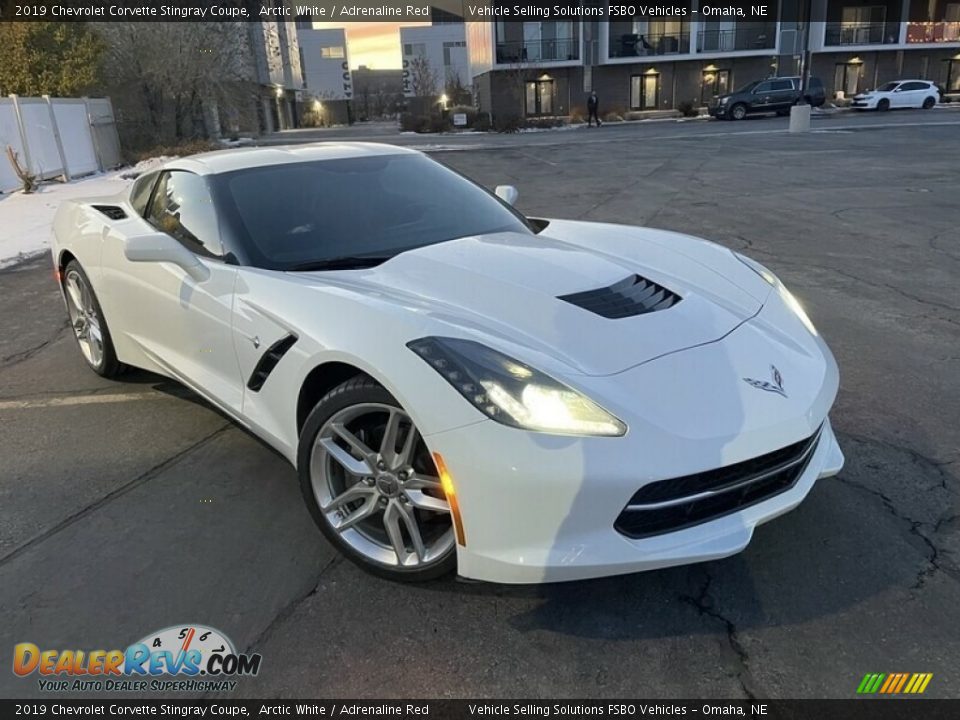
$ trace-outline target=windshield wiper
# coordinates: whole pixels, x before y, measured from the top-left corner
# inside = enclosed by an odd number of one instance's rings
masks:
[[[358,269],[374,267],[394,257],[393,255],[383,256],[371,256],[343,256],[301,263],[285,269],[287,271],[297,272],[304,271]]]

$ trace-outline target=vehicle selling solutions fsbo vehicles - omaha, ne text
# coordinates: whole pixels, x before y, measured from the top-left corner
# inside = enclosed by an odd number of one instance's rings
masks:
[[[278,450],[298,469],[304,499],[322,532],[352,561],[393,579],[426,579],[456,570],[463,577],[509,583],[568,580],[643,570],[728,556],[746,547],[756,526],[800,504],[817,479],[838,473],[844,461],[827,416],[839,386],[836,361],[800,305],[776,277],[755,261],[706,241],[662,230],[525,217],[512,207],[517,191],[504,185],[493,194],[417,151],[384,145],[346,143],[223,151],[171,161],[117,196],[64,202],[56,213],[53,255],[73,330],[85,361],[100,375],[115,377],[130,365],[179,380]]]

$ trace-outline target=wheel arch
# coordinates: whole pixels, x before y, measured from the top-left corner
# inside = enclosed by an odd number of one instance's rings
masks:
[[[302,430],[308,416],[318,401],[331,390],[346,381],[356,376],[361,375],[368,377],[379,383],[380,381],[362,368],[348,362],[337,360],[321,363],[308,372],[301,385],[298,395],[296,410],[296,426],[298,437]]]

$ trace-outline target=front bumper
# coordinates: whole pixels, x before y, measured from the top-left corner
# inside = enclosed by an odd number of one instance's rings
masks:
[[[501,445],[496,452],[480,457],[480,447],[494,447],[502,438],[500,428],[491,422],[474,426],[457,437],[432,438],[432,444],[441,449],[454,481],[462,514],[466,546],[458,546],[458,572],[461,577],[492,582],[516,584],[567,581],[638,572],[723,558],[740,552],[749,544],[755,527],[795,508],[807,496],[817,479],[836,475],[845,461],[829,422],[825,422],[816,450],[802,475],[791,489],[741,511],[674,532],[634,541],[614,529],[614,522],[640,484],[639,475],[625,469],[637,466],[636,457],[621,465],[616,453],[606,458],[584,446],[594,443],[541,437],[538,441],[525,433],[517,455]],[[540,458],[529,465],[520,458]],[[474,490],[482,485],[482,497]]]
[[[490,420],[424,437],[429,447],[443,456],[456,490],[465,537],[465,546],[458,546],[458,569],[462,577],[501,583],[538,583],[592,578],[717,559],[737,553],[748,545],[755,527],[798,506],[818,479],[839,473],[844,460],[827,416],[838,389],[838,372],[832,355],[820,338],[810,335],[781,303],[769,302],[757,316],[717,342],[677,352],[607,377],[564,378],[596,399],[630,427],[625,437],[573,437],[521,431]],[[633,540],[615,528],[616,521],[639,489],[651,483],[735,465],[810,438],[822,427],[820,439],[803,471],[787,489],[740,510],[691,526]],[[774,367],[782,378],[785,394],[760,390],[749,381],[766,376]]]

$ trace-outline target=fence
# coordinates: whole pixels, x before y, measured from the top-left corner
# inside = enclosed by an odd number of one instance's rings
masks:
[[[123,161],[111,101],[105,98],[28,98],[12,95],[7,98],[0,98],[0,192],[13,190],[21,185],[5,156],[5,149],[9,144],[18,154],[21,163],[42,180],[62,176],[67,179],[116,167]]]

